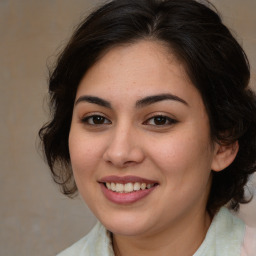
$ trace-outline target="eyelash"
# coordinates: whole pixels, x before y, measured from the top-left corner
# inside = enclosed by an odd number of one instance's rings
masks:
[[[178,121],[174,119],[164,115],[156,115],[149,118],[145,121],[144,120],[143,125],[158,126],[159,128],[161,127],[170,126],[178,122]],[[81,122],[91,126],[95,126],[108,125],[112,123],[110,120],[102,115],[98,114],[95,114],[82,118]],[[154,124],[150,123],[151,120],[152,122],[153,120]],[[94,123],[98,121],[100,121],[100,123]],[[156,122],[161,122],[158,124],[156,124]],[[95,119],[97,118],[98,120]]]

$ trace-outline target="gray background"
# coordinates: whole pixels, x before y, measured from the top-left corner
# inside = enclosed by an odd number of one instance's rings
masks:
[[[21,256],[40,255],[48,256],[53,255],[65,248],[86,234],[95,222],[94,217],[79,197],[73,200],[68,199],[61,195],[51,179],[48,168],[37,150],[37,131],[47,119],[47,105],[44,100],[47,90],[47,75],[46,62],[51,63],[58,52],[67,40],[76,24],[100,1],[71,0],[0,0],[0,31],[1,35],[0,44],[0,112],[1,121],[0,130],[0,255],[17,255]],[[235,33],[247,52],[252,65],[252,87],[256,88],[256,0],[212,0],[218,8],[229,27],[233,28]],[[241,216],[250,224],[256,226],[256,206],[255,200],[241,210]]]

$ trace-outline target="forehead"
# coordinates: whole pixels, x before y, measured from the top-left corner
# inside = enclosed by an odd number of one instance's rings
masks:
[[[186,73],[183,65],[167,47],[162,43],[154,41],[140,41],[135,43],[127,45],[123,45],[115,47],[106,52],[85,74],[79,85],[77,93],[77,97],[82,94],[90,94],[113,99],[114,94],[120,97],[127,97],[126,100],[131,96],[139,98],[147,96],[151,94],[168,93],[177,94],[177,96],[190,97],[188,96],[198,95],[197,89],[194,87]]]

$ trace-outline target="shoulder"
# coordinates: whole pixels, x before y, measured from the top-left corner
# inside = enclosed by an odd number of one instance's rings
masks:
[[[214,232],[215,249],[218,255],[225,255],[252,256],[256,256],[256,227],[249,226],[245,224],[242,220],[228,210],[227,208],[223,207],[219,213],[213,221],[212,225],[209,229],[214,228]]]
[[[110,235],[109,233],[102,224],[98,222],[90,232],[84,237],[71,246],[60,253],[56,256],[86,256],[90,255],[101,256],[101,255],[110,256],[114,255],[112,249],[112,245]]]
[[[216,215],[213,220],[210,226],[206,235],[205,239],[194,256],[214,256],[218,255],[227,256],[241,256],[241,247],[244,240],[245,230],[245,225],[243,221],[237,217],[232,214],[226,207],[222,207]],[[247,256],[246,254],[242,256]]]

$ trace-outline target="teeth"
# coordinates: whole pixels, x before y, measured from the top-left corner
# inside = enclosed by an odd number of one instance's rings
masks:
[[[147,183],[142,183],[141,185],[141,189],[144,190],[145,190],[147,185],[145,184]]]
[[[134,188],[132,183],[128,183],[124,185],[124,191],[125,193],[132,192]]]
[[[115,183],[111,183],[110,188],[112,191],[116,191],[116,184]]]
[[[146,188],[149,189],[154,186],[152,185],[154,184],[147,184]]]
[[[111,184],[110,183],[106,183],[107,188],[110,189],[111,189]]]
[[[133,189],[134,190],[136,191],[140,190],[140,185],[142,185],[138,182],[136,182],[135,184],[134,182]]]
[[[131,182],[123,184],[122,183],[118,183],[110,182],[112,183],[107,182],[106,185],[106,187],[110,190],[114,191],[115,192],[123,193],[127,193],[135,191],[143,190],[152,188],[154,185],[155,184],[150,184],[142,183],[138,182],[132,183]]]
[[[115,190],[117,192],[123,192],[124,190],[124,185],[119,183],[116,183]]]

